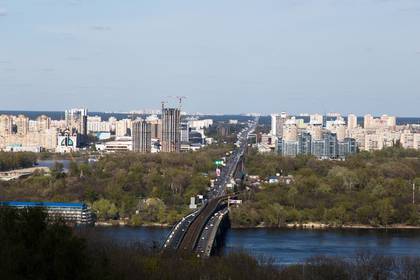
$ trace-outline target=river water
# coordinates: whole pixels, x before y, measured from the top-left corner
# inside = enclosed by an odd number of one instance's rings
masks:
[[[65,160],[59,159],[61,160],[40,160],[37,162],[37,166],[44,167],[53,168],[57,162],[63,164],[63,168],[66,170],[68,169],[70,164],[71,160],[69,160],[63,159]]]
[[[360,229],[332,230],[308,230],[286,229],[230,229],[226,235],[225,245],[221,253],[225,254],[233,251],[244,251],[257,257],[271,258],[277,266],[302,262],[311,257],[321,255],[346,257],[353,256],[362,250],[389,256],[420,256],[420,230],[409,229],[405,230],[382,230]],[[162,244],[169,233],[168,228],[122,227],[95,227],[94,230],[106,238],[116,242],[128,245],[134,242],[140,242],[148,246],[152,246],[157,243]],[[55,163],[53,159],[38,162],[40,166],[53,167]],[[68,169],[70,160],[57,160],[64,165],[64,169]]]
[[[271,258],[276,265],[284,265],[302,262],[311,257],[319,255],[350,257],[361,251],[367,251],[389,256],[420,256],[420,230],[358,230],[354,229],[338,230],[306,230],[284,229],[230,229],[227,234],[225,246],[222,253],[227,253],[233,251],[244,251],[258,257]],[[154,242],[162,244],[169,232],[169,229],[153,228],[107,227],[96,227],[95,230],[106,238],[120,243],[127,244],[134,242],[140,242],[152,247]]]

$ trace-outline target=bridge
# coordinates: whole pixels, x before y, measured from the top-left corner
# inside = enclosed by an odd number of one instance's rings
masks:
[[[246,129],[238,135],[238,141],[235,149],[227,161],[215,183],[213,188],[207,193],[206,199],[201,208],[186,216],[174,226],[164,244],[163,249],[164,253],[194,254],[200,257],[210,257],[215,251],[215,250],[223,245],[223,235],[230,226],[229,217],[229,199],[236,194],[228,194],[228,186],[231,180],[243,176],[243,165],[245,152],[247,148],[247,140],[249,135],[255,128],[255,123],[250,123]]]

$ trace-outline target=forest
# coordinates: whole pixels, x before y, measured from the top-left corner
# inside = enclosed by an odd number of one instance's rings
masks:
[[[324,224],[332,227],[355,226],[390,227],[420,226],[420,152],[396,147],[374,152],[361,152],[342,161],[320,160],[310,157],[302,156],[295,158],[283,157],[273,154],[261,154],[250,148],[246,157],[246,174],[258,175],[263,183],[258,187],[253,187],[246,181],[240,196],[244,203],[238,207],[232,207],[231,218],[233,227],[279,227],[312,223]],[[94,164],[72,161],[67,173],[63,173],[63,166],[57,164],[49,174],[37,173],[29,178],[8,182],[0,182],[0,200],[56,201],[83,201],[89,204],[97,215],[98,221],[118,221],[133,225],[172,225],[189,211],[188,206],[190,197],[205,193],[215,175],[213,161],[222,157],[234,147],[225,144],[209,146],[197,152],[174,154],[143,154],[129,153],[107,154]],[[0,165],[6,169],[30,166],[36,161],[36,155],[28,153],[0,153]],[[268,177],[277,174],[293,176],[293,184],[269,184],[265,182]]]
[[[320,223],[336,227],[348,225],[364,225],[385,227],[395,225],[420,226],[420,151],[410,150],[395,147],[373,152],[362,152],[350,157],[345,161],[318,160],[311,157],[299,157],[295,158],[283,157],[272,154],[259,154],[254,150],[250,150],[247,156],[246,166],[248,175],[258,175],[262,180],[261,186],[252,188],[242,194],[241,198],[245,202],[239,208],[233,208],[231,217],[234,226],[243,227],[263,226],[268,227],[280,227],[286,224]],[[295,181],[290,184],[272,184],[264,183],[265,179],[276,174],[292,175]],[[413,191],[413,183],[416,186]],[[413,205],[413,194],[415,200]]]
[[[32,167],[36,161],[38,159],[37,158],[36,154],[32,153],[28,153],[24,152],[20,153],[0,152],[0,171],[7,171],[15,169]]]
[[[190,197],[199,194],[203,194],[210,185],[210,179],[215,176],[215,167],[213,161],[225,156],[226,152],[234,148],[230,145],[213,145],[196,152],[192,152],[176,154],[147,154],[129,153],[108,154],[103,156],[98,162],[91,164],[75,161],[71,162],[67,173],[63,173],[63,166],[57,163],[52,169],[50,174],[37,173],[29,178],[6,182],[0,182],[0,200],[56,201],[71,202],[83,201],[89,204],[96,213],[99,221],[122,220],[132,225],[153,224],[173,224],[187,212]]]

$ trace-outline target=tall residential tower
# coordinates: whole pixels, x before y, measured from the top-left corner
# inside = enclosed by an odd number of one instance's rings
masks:
[[[151,146],[152,142],[151,137],[151,130],[152,124],[144,120],[136,120],[132,122],[132,141],[133,151],[135,152],[150,153],[151,151]]]
[[[161,152],[180,152],[181,143],[180,124],[180,109],[176,108],[162,108],[162,125],[161,148]]]

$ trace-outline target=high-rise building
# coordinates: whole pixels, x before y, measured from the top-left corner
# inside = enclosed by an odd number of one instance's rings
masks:
[[[372,115],[368,114],[364,116],[364,127],[365,129],[369,129],[373,127],[374,125],[374,117]]]
[[[326,132],[324,136],[325,146],[325,156],[329,158],[336,158],[338,154],[338,146],[337,135],[336,133]]]
[[[310,155],[311,153],[312,137],[310,133],[308,132],[302,132],[299,136],[298,154],[305,155]]]
[[[51,120],[48,116],[44,115],[43,115],[36,117],[36,129],[39,133],[39,131],[44,131],[51,128]]]
[[[231,126],[227,124],[219,124],[217,128],[217,132],[218,136],[224,137],[228,136],[231,132]]]
[[[323,129],[322,125],[316,124],[312,125],[309,125],[307,130],[311,135],[313,140],[320,140],[322,139],[322,135]]]
[[[346,127],[344,123],[337,125],[335,131],[337,135],[337,140],[339,141],[343,141],[346,136]]]
[[[283,139],[286,141],[297,141],[298,139],[298,129],[296,123],[294,119],[292,119],[286,121],[283,130]]]
[[[74,134],[75,133],[85,136],[87,135],[87,124],[88,110],[86,109],[82,109],[76,108],[74,109],[66,110],[65,113],[65,119],[67,128]]]
[[[109,121],[102,121],[102,118],[99,116],[88,116],[87,125],[88,134],[89,133],[108,132],[110,132],[111,128],[111,125]]]
[[[325,156],[325,141],[323,140],[312,140],[311,150],[311,154],[316,157],[319,158],[321,158]]]
[[[27,134],[29,131],[29,118],[23,115],[20,115],[16,117],[14,121],[16,126],[16,133],[20,135],[27,135]]]
[[[162,121],[155,116],[151,117],[148,117],[147,120],[151,125],[151,133],[153,139],[160,139],[162,135]]]
[[[283,139],[279,138],[277,144],[277,153],[283,156],[294,157],[295,157],[298,155],[299,151],[299,142],[297,141],[287,141]]]
[[[190,131],[189,124],[188,122],[183,122],[182,121],[180,130],[181,136],[181,143],[184,144],[189,143],[190,139],[189,138]]]
[[[277,127],[276,123],[278,115],[279,114],[271,114],[271,129],[270,134],[274,136],[276,135],[276,131]]]
[[[132,124],[130,119],[123,119],[116,122],[115,135],[118,137],[122,137],[130,135]]]
[[[415,133],[413,137],[413,149],[420,150],[420,133]]]
[[[285,156],[294,157],[298,155],[312,155],[318,158],[327,159],[337,159],[335,158],[345,159],[348,155],[355,154],[357,150],[357,144],[355,139],[351,138],[346,138],[339,142],[335,133],[329,132],[324,133],[323,138],[318,140],[312,138],[312,134],[307,131],[299,132],[298,141],[289,141],[282,139],[278,140],[276,148],[278,154]]]
[[[387,123],[388,127],[395,127],[396,125],[396,116],[388,116],[388,118]]]
[[[312,114],[314,115],[310,115],[310,124],[317,125],[321,125],[322,127],[324,120],[324,119],[322,115],[320,114]]]
[[[396,125],[396,117],[394,116],[383,115],[379,118],[375,118],[371,115],[369,114],[364,116],[364,128],[367,129],[395,129]]]
[[[213,120],[211,119],[199,119],[201,120],[194,119],[190,119],[188,120],[189,126],[192,130],[199,130],[207,128],[213,125]]]
[[[161,152],[179,152],[180,150],[180,110],[176,108],[162,108],[162,125],[161,148]]]
[[[396,125],[396,118],[395,116],[383,115],[382,115],[380,119],[381,123],[382,126],[389,127],[395,127]]]
[[[0,134],[1,136],[5,135],[12,134],[13,130],[13,120],[12,116],[6,115],[0,115]]]
[[[151,146],[152,142],[151,131],[152,126],[148,121],[142,120],[136,120],[132,122],[132,132],[131,130],[132,138],[132,143],[133,151],[135,152],[150,153],[151,151]]]
[[[349,114],[348,116],[347,123],[347,128],[350,130],[357,128],[358,124],[357,123],[357,116],[353,114]]]
[[[357,151],[357,144],[355,139],[351,138],[345,138],[344,141],[342,141],[338,142],[338,157],[342,159],[346,158],[348,155],[355,154]]]
[[[280,114],[272,114],[271,117],[271,132],[270,134],[279,138],[283,138],[284,129],[283,128],[287,119],[287,113],[283,112]]]

